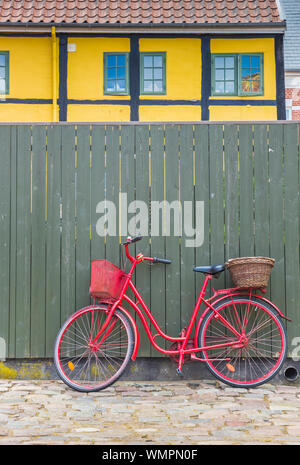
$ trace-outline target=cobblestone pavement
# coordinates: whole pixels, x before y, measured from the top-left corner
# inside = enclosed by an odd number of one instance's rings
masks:
[[[0,444],[19,445],[39,444],[66,445],[82,444],[163,445],[241,444],[300,444],[300,388],[293,385],[274,385],[268,384],[249,390],[230,388],[216,381],[136,382],[119,382],[104,391],[86,394],[71,390],[60,381],[0,380]]]

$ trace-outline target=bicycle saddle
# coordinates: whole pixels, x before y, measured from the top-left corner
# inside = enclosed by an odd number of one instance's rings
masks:
[[[225,265],[223,264],[221,265],[203,266],[198,266],[193,268],[193,271],[200,272],[204,274],[217,275],[225,270]],[[217,277],[216,275],[215,277]]]

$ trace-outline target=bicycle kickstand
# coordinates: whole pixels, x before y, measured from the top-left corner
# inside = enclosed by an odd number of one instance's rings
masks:
[[[183,359],[183,352],[184,351],[180,352],[179,357],[178,367],[176,371],[179,376],[183,377],[182,371]]]
[[[183,376],[182,372],[180,368],[177,368],[176,371],[178,376],[183,377]]]

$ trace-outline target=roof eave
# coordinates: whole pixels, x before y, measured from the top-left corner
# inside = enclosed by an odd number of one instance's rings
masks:
[[[197,33],[201,34],[205,33],[224,34],[237,33],[242,34],[257,33],[284,34],[286,27],[286,21],[281,22],[261,23],[210,23],[196,24],[184,23],[158,24],[150,23],[146,24],[138,23],[137,24],[131,23],[100,24],[96,23],[91,24],[87,23],[31,23],[33,22],[23,23],[19,22],[13,23],[0,23],[0,32],[5,33],[19,32],[26,33],[50,33],[53,26],[55,27],[57,33],[113,33],[147,33],[151,34],[162,33],[179,33],[177,34]]]

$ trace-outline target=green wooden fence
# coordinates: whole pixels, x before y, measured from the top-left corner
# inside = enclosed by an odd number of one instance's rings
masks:
[[[136,283],[163,329],[171,335],[177,335],[188,320],[203,278],[192,271],[192,266],[220,263],[237,256],[263,255],[276,258],[276,266],[272,272],[268,295],[294,323],[287,323],[291,350],[294,337],[300,337],[299,228],[299,125],[295,123],[247,123],[113,124],[0,125],[0,336],[6,341],[7,358],[52,357],[54,339],[61,324],[69,314],[89,303],[90,261],[95,258],[105,258],[120,264],[120,235],[101,237],[96,232],[98,202],[111,199],[118,208],[120,192],[127,194],[127,202],[140,199],[150,205],[150,201],[204,201],[204,241],[202,247],[185,247],[185,230],[181,237],[148,236],[136,245],[136,250],[150,255],[172,258],[172,265],[139,266]],[[140,356],[156,356],[142,330]],[[216,288],[232,285],[227,272],[211,284]]]

